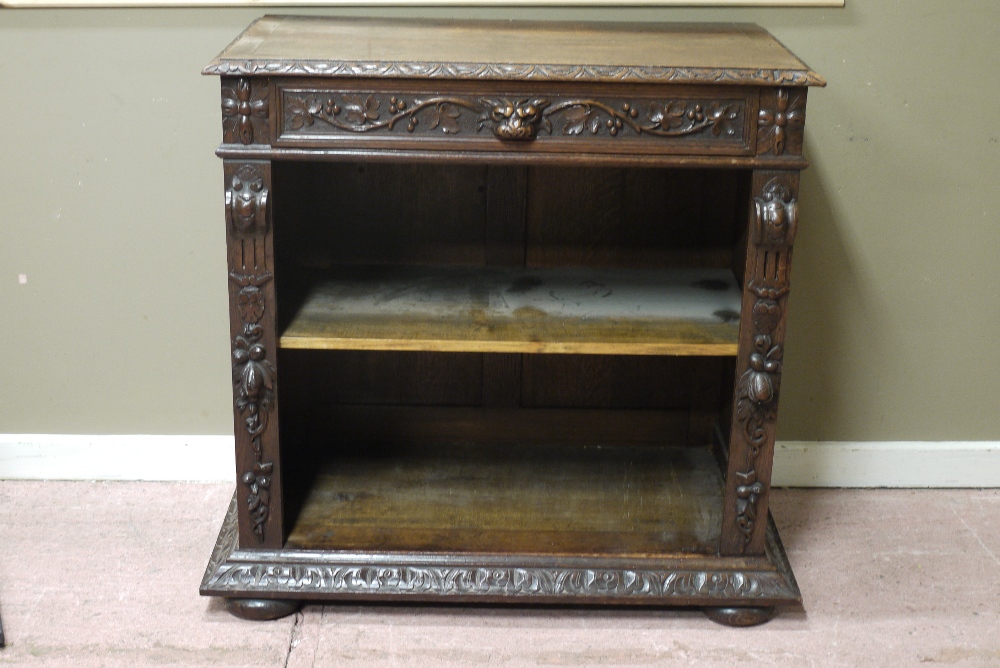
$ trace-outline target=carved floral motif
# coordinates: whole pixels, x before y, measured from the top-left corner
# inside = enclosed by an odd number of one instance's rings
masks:
[[[222,88],[223,142],[232,143],[237,139],[243,144],[252,144],[255,138],[254,119],[261,119],[260,129],[265,131],[269,110],[267,95],[267,86],[259,83],[254,85],[249,78],[239,77],[234,87],[226,86]]]
[[[758,118],[757,155],[770,151],[776,156],[784,155],[787,147],[792,154],[801,154],[802,135],[805,121],[805,94],[801,91],[780,87],[774,92],[773,105],[763,99]]]
[[[783,350],[780,344],[772,345],[771,337],[767,335],[757,335],[754,340],[755,351],[750,355],[749,366],[738,382],[737,417],[744,425],[744,432],[751,447],[751,456],[755,459],[765,440],[765,423],[775,418],[776,410],[776,400],[779,387]]]
[[[234,232],[243,234],[262,233],[267,230],[267,210],[269,193],[260,169],[255,166],[247,164],[240,167],[232,176],[226,192],[226,216],[228,224]]]
[[[445,97],[407,100],[400,96],[391,96],[386,103],[375,94],[349,94],[326,96],[308,93],[288,93],[285,104],[285,124],[288,130],[295,131],[319,122],[342,131],[362,133],[384,130],[391,132],[400,126],[413,133],[423,117],[429,130],[450,134],[462,133],[463,110],[477,115],[475,126],[466,126],[466,131],[477,133],[487,129],[499,138],[507,140],[532,140],[541,132],[554,134],[554,121],[562,122],[557,131],[565,136],[606,133],[614,138],[627,130],[634,135],[646,134],[665,138],[686,136],[709,132],[716,137],[736,137],[742,130],[743,103],[736,101],[653,100],[643,112],[632,102],[622,102],[617,106],[593,99],[574,99],[555,101],[542,98],[504,99]]]
[[[744,537],[743,543],[744,547],[749,543],[756,525],[757,515],[757,504],[758,500],[765,490],[764,485],[757,481],[756,474],[753,469],[748,472],[736,472],[741,482],[736,488],[736,508],[737,512],[736,521],[737,527]]]
[[[267,351],[263,341],[263,329],[259,323],[265,312],[265,298],[260,288],[272,278],[271,274],[247,275],[232,272],[229,279],[241,287],[235,298],[237,308],[244,322],[242,334],[234,338],[232,347],[234,398],[235,405],[241,416],[253,449],[255,462],[253,470],[244,473],[241,479],[248,489],[247,503],[255,535],[262,541],[269,512],[269,492],[273,463],[263,461],[262,436],[267,427],[267,418],[274,401],[275,369],[267,357]]]
[[[363,98],[360,94],[344,94],[339,103],[335,97],[328,97],[324,100],[318,97],[291,95],[286,101],[286,114],[288,127],[294,131],[313,124],[316,120],[338,129],[353,132],[368,132],[385,128],[391,131],[403,121],[408,133],[415,130],[422,114],[426,111],[429,118],[429,128],[433,130],[440,129],[444,134],[459,133],[457,121],[462,107],[477,112],[481,110],[473,101],[452,97],[436,97],[421,101],[415,101],[411,106],[403,99],[391,96],[388,106],[388,116],[383,118],[380,109],[381,103],[375,96],[370,94]]]

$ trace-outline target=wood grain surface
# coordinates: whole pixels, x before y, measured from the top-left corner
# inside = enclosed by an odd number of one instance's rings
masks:
[[[410,267],[346,267],[317,284],[281,336],[281,347],[352,350],[413,350],[467,352],[541,352],[558,353],[735,355],[740,301],[740,291],[728,270],[607,270]]]
[[[717,549],[721,518],[721,475],[707,448],[620,447],[558,447],[478,446],[370,447],[331,459],[316,480],[288,540],[288,548],[513,553],[546,553],[626,555],[711,554]]]

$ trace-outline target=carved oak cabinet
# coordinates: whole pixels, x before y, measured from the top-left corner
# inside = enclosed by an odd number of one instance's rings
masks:
[[[800,171],[807,88],[825,82],[758,26],[747,25],[625,25],[263,17],[204,70],[221,77],[225,216],[228,250],[237,490],[201,587],[202,594],[225,597],[233,614],[260,619],[282,616],[308,600],[511,602],[701,606],[717,622],[743,626],[768,620],[777,605],[801,605],[799,593],[767,509]]]

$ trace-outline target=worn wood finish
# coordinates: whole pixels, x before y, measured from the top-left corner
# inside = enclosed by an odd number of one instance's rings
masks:
[[[539,269],[527,270],[402,267],[350,267],[326,274],[315,286],[281,336],[281,347],[342,350],[416,350],[457,352],[730,355],[735,353],[739,291],[726,270],[605,270]]]
[[[721,522],[721,476],[706,448],[665,448],[658,446],[627,446],[611,447],[480,445],[406,447],[389,445],[358,450],[344,443],[319,476],[286,542],[288,548],[424,552],[513,554],[598,554],[612,555],[715,554]]]
[[[801,601],[767,508],[784,340],[791,249],[796,228],[807,87],[824,82],[759,27],[736,24],[671,26],[264,17],[205,70],[222,76],[220,156],[225,159],[238,490],[202,584],[202,593],[230,598],[235,614],[273,616],[302,600],[329,599],[697,605],[722,624],[766,622],[775,607]]]
[[[826,85],[823,79],[760,27],[750,24],[599,24],[579,22],[469,21],[265,16],[254,23],[203,71],[207,74],[371,76],[416,79],[434,79],[604,81],[640,80],[685,83],[732,83],[748,85]]]

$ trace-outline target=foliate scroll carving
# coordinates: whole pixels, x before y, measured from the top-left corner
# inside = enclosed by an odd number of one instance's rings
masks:
[[[267,232],[267,210],[269,193],[261,170],[252,164],[244,164],[232,175],[226,191],[226,216],[229,226],[235,234],[255,234]]]
[[[767,89],[762,95],[761,106],[758,116],[757,155],[770,152],[777,157],[787,152],[794,155],[801,155],[805,117],[805,106],[806,92],[802,89],[780,87],[772,91]]]
[[[694,599],[793,599],[798,595],[781,574],[767,571],[674,571],[566,568],[450,567],[346,565],[276,565],[241,562],[221,565],[204,585],[207,590],[223,594],[228,591],[292,593],[311,592],[396,596],[406,595],[542,597],[597,597],[680,599],[688,601]]]
[[[234,143],[238,140],[241,144],[267,143],[267,121],[269,113],[268,91],[266,82],[255,81],[246,77],[240,77],[234,81],[223,81],[222,92],[223,137],[224,143]]]
[[[791,246],[797,229],[798,213],[798,205],[789,188],[778,179],[772,179],[762,191],[762,197],[755,197],[755,234],[754,241],[758,246],[771,247]]]
[[[284,127],[286,133],[295,134],[309,127],[314,134],[320,123],[329,132],[363,133],[404,130],[409,133],[478,134],[486,131],[503,140],[533,140],[541,133],[569,137],[581,135],[636,136],[646,135],[665,138],[678,138],[703,134],[715,138],[742,141],[744,115],[746,104],[744,100],[622,100],[519,98],[498,99],[454,96],[435,96],[423,99],[373,93],[327,94],[305,91],[287,91],[284,100]]]
[[[293,131],[311,126],[318,121],[332,128],[355,133],[365,133],[384,129],[391,132],[399,126],[411,134],[417,130],[422,117],[428,130],[435,130],[447,134],[455,134],[461,131],[458,121],[462,108],[479,113],[481,108],[476,101],[457,97],[433,97],[428,99],[408,101],[402,97],[390,96],[385,103],[377,95],[364,93],[325,97],[293,94],[286,97],[286,128]]]
[[[561,130],[564,135],[584,134],[584,130],[596,135],[606,129],[609,135],[616,136],[627,128],[637,135],[645,134],[662,137],[680,137],[702,133],[709,129],[712,136],[735,136],[741,128],[739,120],[743,112],[743,105],[737,101],[714,101],[708,102],[676,100],[650,102],[647,109],[642,113],[633,103],[623,101],[617,109],[598,100],[566,100],[552,106],[546,113],[546,118],[560,114],[566,118]]]
[[[737,472],[740,482],[736,488],[736,509],[737,513],[736,520],[737,527],[744,536],[744,546],[749,543],[756,525],[758,513],[757,503],[765,488],[763,484],[757,481],[756,473],[753,469],[747,472]]]
[[[263,341],[263,329],[259,323],[265,312],[265,301],[261,286],[271,280],[272,275],[266,272],[259,275],[243,274],[232,272],[229,279],[241,288],[235,298],[236,307],[243,321],[243,332],[234,338],[232,346],[232,371],[235,407],[241,416],[254,456],[253,470],[244,473],[241,480],[248,489],[247,504],[254,532],[259,541],[263,541],[265,528],[269,513],[269,492],[274,463],[264,461],[261,438],[267,428],[268,416],[274,402],[275,369],[267,357],[267,349]]]

